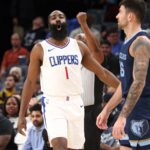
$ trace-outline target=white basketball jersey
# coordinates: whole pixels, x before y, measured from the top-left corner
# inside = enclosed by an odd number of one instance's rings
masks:
[[[82,79],[83,87],[84,91],[81,96],[83,100],[84,106],[86,106],[93,105],[94,103],[94,89],[95,75],[94,73],[84,67],[82,67],[81,70]]]
[[[76,40],[71,38],[68,38],[68,43],[64,46],[57,46],[51,43],[47,40],[45,40],[41,42],[40,43],[43,49],[44,54],[43,57],[43,63],[41,67],[41,73],[40,75],[41,89],[45,96],[68,96],[81,94],[83,92],[81,76],[81,65],[82,55]]]

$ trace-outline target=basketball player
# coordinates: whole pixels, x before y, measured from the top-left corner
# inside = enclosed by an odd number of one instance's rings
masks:
[[[125,99],[125,103],[117,120],[114,125],[112,134],[116,138],[121,140],[122,145],[131,147],[134,149],[146,150],[150,149],[150,68],[149,64],[150,56],[150,39],[149,41],[150,36],[145,32],[141,28],[141,24],[143,20],[145,12],[145,4],[144,0],[124,0],[120,3],[120,7],[118,15],[116,16],[118,23],[119,28],[123,29],[126,35],[125,41],[123,45],[119,56],[120,60],[120,75],[121,83],[112,99],[111,100],[97,118],[97,126],[103,129],[107,128],[107,124],[108,112],[112,111],[112,110],[121,100],[121,95]],[[129,138],[130,145],[127,146],[126,139]],[[124,149],[128,149],[127,147]]]
[[[93,72],[87,69],[83,66],[82,66],[81,70],[83,89],[84,91],[82,95],[81,94],[82,97],[85,109],[84,128],[85,133],[85,137],[84,150],[100,150],[100,140],[101,130],[95,125],[96,118],[101,109],[102,95],[103,87],[103,83],[98,80]],[[87,14],[84,12],[80,12],[77,14],[77,18],[83,32],[83,33],[80,34],[76,36],[76,38],[82,41],[87,45],[90,50],[90,52],[97,61],[97,62],[101,64],[103,62],[104,58],[103,52],[100,49],[100,43],[95,34],[91,32],[91,30],[88,25],[87,22]]]
[[[27,78],[23,87],[21,109],[19,115],[18,128],[20,133],[24,134],[22,129],[26,128],[25,113],[30,99],[33,93],[39,73],[40,77],[41,88],[44,96],[42,100],[43,110],[45,120],[45,124],[47,129],[50,142],[54,150],[81,149],[82,149],[84,142],[84,109],[82,100],[80,96],[82,92],[81,69],[81,64],[97,74],[98,77],[107,84],[117,88],[119,84],[119,80],[111,73],[98,64],[92,56],[91,56],[88,48],[83,42],[67,37],[66,21],[66,17],[64,13],[58,10],[54,10],[49,16],[48,19],[51,33],[51,37],[35,45],[31,53],[30,63],[29,65]]]

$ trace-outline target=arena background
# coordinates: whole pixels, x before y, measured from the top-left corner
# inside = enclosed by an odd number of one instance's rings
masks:
[[[0,28],[0,63],[1,63],[3,55],[6,50],[10,48],[10,36],[12,33],[12,19],[13,17],[17,17],[20,21],[21,25],[26,29],[27,29],[31,26],[32,20],[32,19],[37,16],[41,16],[45,19],[45,24],[47,24],[47,16],[52,10],[59,9],[66,13],[68,19],[75,17],[78,12],[81,11],[86,11],[89,9],[105,9],[106,5],[105,4],[109,2],[109,3],[113,3],[117,4],[121,1],[119,0],[1,0],[0,3],[0,21],[1,19]],[[111,14],[115,19],[115,13],[118,11],[114,9],[111,11],[110,9]],[[150,1],[148,0],[147,0],[145,1]]]

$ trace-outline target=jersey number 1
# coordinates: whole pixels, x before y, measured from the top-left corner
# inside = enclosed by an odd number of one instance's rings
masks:
[[[68,69],[69,68],[65,67],[66,79],[69,79]]]

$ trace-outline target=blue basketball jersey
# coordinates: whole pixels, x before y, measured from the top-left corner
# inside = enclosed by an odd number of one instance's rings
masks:
[[[120,78],[122,85],[122,89],[123,97],[126,99],[129,89],[133,81],[133,68],[134,58],[130,55],[129,50],[130,46],[135,39],[139,36],[145,36],[149,38],[150,38],[150,36],[145,31],[141,31],[136,34],[130,39],[123,44],[119,55],[120,65]],[[141,115],[143,111],[145,117],[146,115],[150,120],[150,66],[149,64],[148,72],[147,74],[145,86],[138,102],[136,105],[136,106],[132,112],[133,113],[137,113],[138,111],[140,115]]]

